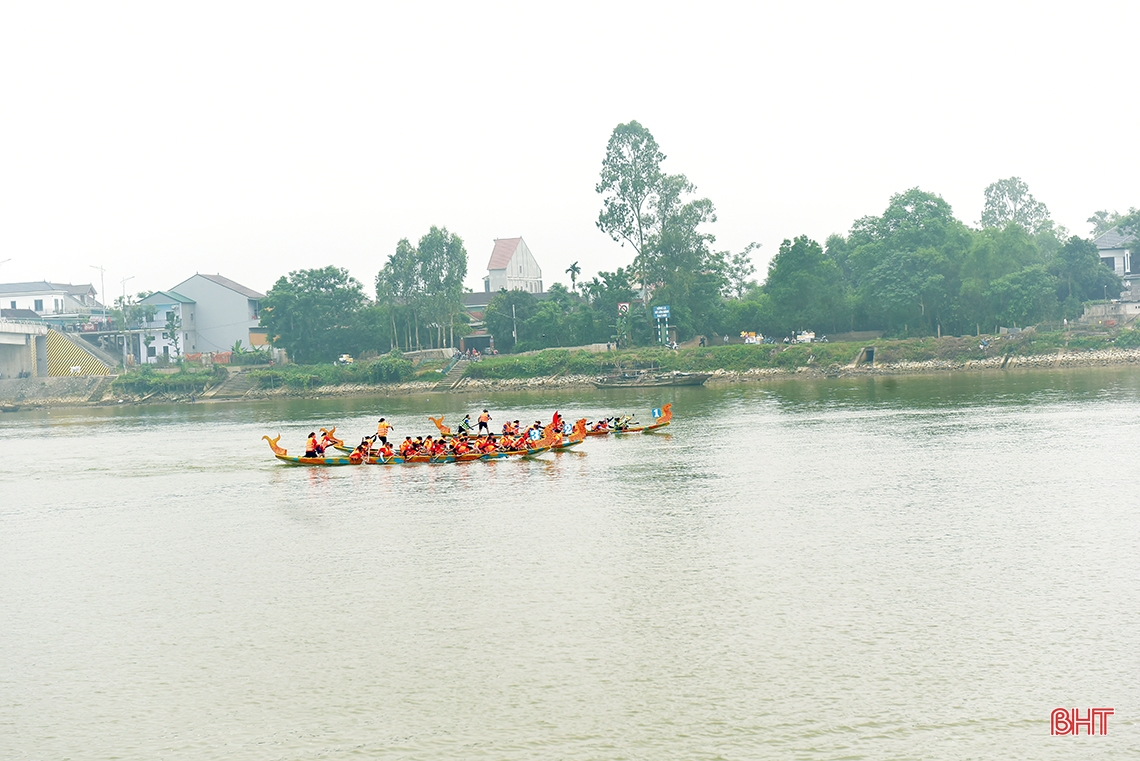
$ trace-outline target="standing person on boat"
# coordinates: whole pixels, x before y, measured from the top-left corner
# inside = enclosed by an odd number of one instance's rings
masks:
[[[492,418],[489,414],[487,409],[483,409],[482,413],[478,419],[478,434],[483,434],[490,435],[490,430],[489,423]]]
[[[317,439],[316,432],[311,432],[308,437],[306,443],[306,452],[305,457],[310,458],[320,457],[323,453],[323,449]]]
[[[373,440],[377,440],[382,444],[388,444],[387,437],[389,432],[395,429],[385,421],[387,420],[383,417],[378,420],[377,432]]]
[[[465,434],[469,433],[472,429],[472,427],[469,414],[465,414],[464,419],[459,423],[457,433],[461,434]]]

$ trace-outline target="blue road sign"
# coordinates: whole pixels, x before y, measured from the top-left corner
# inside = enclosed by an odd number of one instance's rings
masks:
[[[654,315],[655,319],[668,319],[670,315],[670,308],[668,305],[654,306]]]

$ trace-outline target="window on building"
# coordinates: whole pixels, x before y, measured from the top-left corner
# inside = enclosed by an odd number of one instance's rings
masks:
[[[259,301],[254,300],[250,300],[251,314],[252,312],[252,319],[259,319],[260,307]]]
[[[41,312],[43,311],[43,299],[35,299],[34,302],[34,311]]]
[[[169,351],[170,347],[168,345],[164,345],[163,347],[163,351],[164,357],[169,357]]]
[[[1104,265],[1110,269],[1115,269],[1115,257],[1101,257],[1101,261]]]
[[[152,346],[147,346],[147,356],[152,358],[156,356],[156,347]]]
[[[16,303],[16,301],[11,301],[10,303],[10,307],[11,309],[15,309],[17,308]]]
[[[166,319],[168,322],[173,320],[175,315],[176,314],[172,311],[167,311],[166,314]]]

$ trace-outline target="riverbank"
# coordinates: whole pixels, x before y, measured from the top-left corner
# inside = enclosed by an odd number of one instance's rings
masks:
[[[113,392],[110,378],[77,377],[15,379],[0,380],[0,411],[9,412],[38,408],[127,405],[154,403],[215,403],[262,399],[293,398],[375,397],[553,389],[591,388],[595,375],[583,373],[557,373],[519,378],[463,378],[450,390],[438,391],[436,381],[410,381],[386,384],[351,383],[322,385],[304,389],[285,387],[250,389],[241,396],[212,399],[189,393],[157,393],[134,395]],[[789,367],[754,367],[741,370],[718,368],[705,370],[713,375],[706,384],[713,385],[803,379],[916,375],[937,373],[978,372],[1140,365],[1140,348],[1108,348],[1104,349],[1059,349],[1044,353],[1026,355],[1009,353],[974,359],[930,359],[854,364],[822,363],[809,354],[807,363]]]

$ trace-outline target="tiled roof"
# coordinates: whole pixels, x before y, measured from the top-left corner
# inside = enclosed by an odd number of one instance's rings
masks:
[[[1098,249],[1116,249],[1123,248],[1137,240],[1135,234],[1122,234],[1117,226],[1109,230],[1097,237],[1094,242]]]
[[[264,299],[265,295],[257,292],[225,277],[218,275],[211,275],[198,273],[198,276],[234,291],[251,299],[257,300]]]
[[[40,315],[33,310],[23,309],[0,309],[0,317],[9,319],[28,320],[40,320]]]
[[[75,285],[69,284],[49,283],[53,288],[65,290],[67,292],[72,295],[79,296],[84,296],[94,290],[93,285],[91,284],[77,284]]]
[[[28,282],[0,284],[0,294],[23,293],[39,292],[44,291],[49,292],[63,290],[68,287],[75,287],[71,286],[54,285],[46,281]]]
[[[159,296],[162,300],[167,300],[185,304],[190,304],[195,303],[194,300],[172,291],[156,291],[142,301],[146,302]]]
[[[522,237],[515,238],[497,239],[487,269],[490,270],[505,270],[522,240]]]

